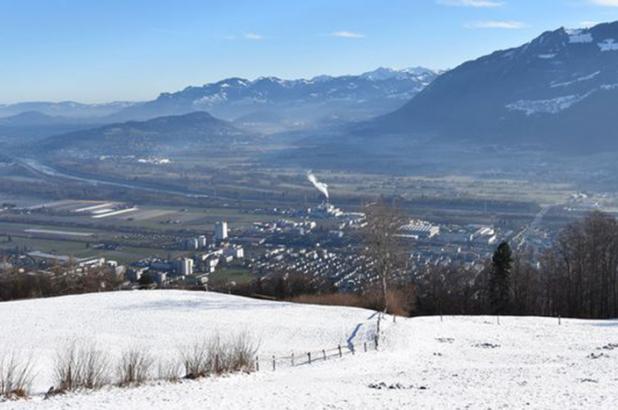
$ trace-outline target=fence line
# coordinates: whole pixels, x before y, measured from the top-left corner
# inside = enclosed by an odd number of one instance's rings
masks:
[[[289,355],[285,356],[280,356],[272,355],[270,359],[262,359],[258,356],[255,357],[255,368],[257,372],[261,369],[266,369],[271,368],[273,372],[282,367],[295,367],[314,364],[319,361],[323,362],[331,359],[342,358],[347,355],[355,355],[358,346],[353,343],[343,345],[340,344],[336,347],[332,348],[310,351],[297,355],[293,352]],[[360,345],[364,353],[371,351],[377,351],[379,347],[378,337],[375,335],[372,341],[365,341]]]

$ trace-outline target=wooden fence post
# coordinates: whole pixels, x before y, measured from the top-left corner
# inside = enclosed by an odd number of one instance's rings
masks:
[[[309,352],[307,353],[308,359],[308,364],[311,364],[311,353]]]
[[[295,366],[294,354],[292,351],[291,358],[291,363],[292,367]]]
[[[326,353],[324,349],[322,351],[323,355],[323,359],[325,362],[326,358]]]
[[[272,357],[272,368],[274,372],[276,369],[276,360],[274,354]]]
[[[367,342],[364,342],[364,352],[367,352]]]
[[[561,315],[559,315],[558,318],[558,324],[561,325]]]
[[[378,350],[378,336],[376,336],[378,335],[374,336],[375,350]]]
[[[257,355],[255,359],[256,371],[257,371],[261,370],[259,368],[259,358]]]
[[[338,350],[340,359],[342,356],[342,350],[341,345],[338,345]]]
[[[355,348],[353,344],[351,342],[350,344],[350,349],[352,354],[354,355],[355,353]]]

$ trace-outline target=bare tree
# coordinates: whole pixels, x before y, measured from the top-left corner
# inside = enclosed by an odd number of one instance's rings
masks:
[[[399,234],[401,227],[408,221],[403,213],[398,209],[387,204],[381,200],[365,207],[366,224],[363,230],[364,248],[367,264],[366,268],[370,281],[377,282],[382,300],[382,314],[388,313],[389,305],[389,292],[391,285],[397,274],[402,274],[406,270],[409,259],[402,244]],[[378,337],[380,330],[380,318],[378,318]]]

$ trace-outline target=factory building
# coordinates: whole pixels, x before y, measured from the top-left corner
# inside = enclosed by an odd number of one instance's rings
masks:
[[[401,227],[402,236],[409,237],[414,237],[418,239],[427,239],[432,238],[440,234],[440,227],[437,225],[433,225],[427,221],[419,220],[411,220],[410,223]]]

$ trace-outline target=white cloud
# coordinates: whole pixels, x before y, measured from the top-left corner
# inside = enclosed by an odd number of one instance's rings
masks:
[[[618,7],[618,0],[589,0],[590,3],[601,6],[610,7]]]
[[[504,6],[504,2],[495,0],[437,0],[437,3],[442,5],[453,6],[469,7],[480,8],[492,8]]]
[[[365,35],[360,33],[347,31],[338,31],[330,34],[330,36],[334,37],[347,38],[352,38],[356,39],[365,37]]]
[[[248,40],[259,41],[264,39],[264,36],[261,35],[256,33],[253,33],[249,32],[251,33],[246,33],[244,34],[244,38]]]
[[[492,20],[490,21],[480,21],[466,24],[465,27],[472,29],[520,29],[527,27],[523,22],[515,21],[504,21]]]

